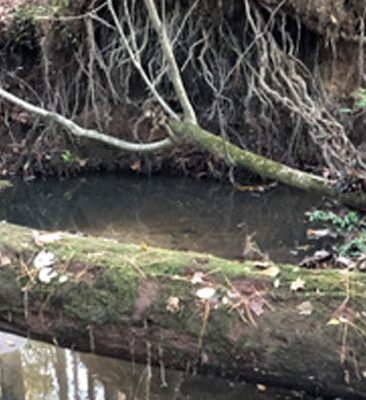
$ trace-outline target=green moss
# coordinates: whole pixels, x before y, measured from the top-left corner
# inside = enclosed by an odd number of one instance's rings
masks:
[[[136,245],[124,244],[109,240],[68,235],[63,239],[47,245],[47,249],[55,254],[61,268],[68,266],[73,275],[65,284],[59,284],[56,279],[49,285],[37,283],[32,287],[30,295],[39,302],[44,303],[43,310],[48,311],[56,310],[63,315],[86,325],[92,323],[117,322],[123,317],[129,317],[134,314],[140,283],[145,279],[151,279],[157,282],[160,291],[157,299],[152,305],[151,314],[158,326],[176,328],[198,338],[202,327],[203,307],[196,297],[190,279],[193,271],[201,270],[210,273],[211,283],[222,288],[228,288],[228,282],[240,278],[244,279],[248,278],[268,281],[266,298],[277,304],[297,304],[301,301],[309,300],[320,310],[332,303],[335,310],[346,296],[345,276],[338,271],[310,271],[291,265],[279,265],[281,286],[277,288],[273,287],[273,278],[266,277],[251,263],[241,263],[218,258],[211,255],[141,247]],[[5,224],[0,226],[0,249],[15,248],[29,264],[39,249],[35,244],[31,231],[25,228]],[[219,330],[224,338],[233,316],[224,306],[211,310],[209,323],[205,335],[213,339]],[[365,274],[354,273],[349,275],[352,303],[356,310],[362,310],[365,298]],[[4,289],[5,297],[14,291],[19,297],[20,285],[26,285],[26,277],[20,282],[15,280],[19,266],[15,265],[3,280],[13,282],[8,289]],[[171,313],[166,306],[170,296],[179,297],[181,308],[178,313]],[[300,292],[290,291],[290,284],[298,278],[305,280],[305,288]],[[77,275],[81,269],[86,271],[84,278]],[[80,268],[73,272],[72,265]],[[2,275],[8,270],[3,267]],[[324,318],[330,317],[329,312]]]
[[[0,191],[4,189],[6,189],[12,186],[13,185],[9,182],[11,181],[4,180],[0,180]]]

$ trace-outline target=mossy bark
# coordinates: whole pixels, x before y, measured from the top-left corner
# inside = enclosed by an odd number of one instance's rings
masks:
[[[362,210],[366,210],[366,194],[357,192],[353,193],[340,193],[332,187],[329,181],[321,177],[295,169],[244,149],[239,148],[223,138],[206,131],[199,126],[177,121],[171,121],[170,125],[178,139],[195,145],[219,158],[227,161],[230,165],[241,168],[244,168],[264,178],[278,181],[286,185],[299,188],[303,190],[337,199],[343,203]]]
[[[145,361],[149,358],[156,364],[183,369],[188,365],[198,370],[275,385],[306,390],[312,393],[361,399],[366,398],[365,309],[365,295],[366,275],[359,273],[344,274],[339,271],[316,271],[302,270],[292,265],[279,265],[279,276],[270,278],[268,270],[260,271],[253,263],[228,261],[210,255],[135,246],[110,240],[64,234],[44,237],[40,232],[2,222],[0,226],[0,328],[82,350],[123,359]],[[33,262],[40,250],[51,251],[57,257],[52,269],[60,275],[47,284],[39,281]],[[197,290],[203,287],[215,288],[217,296],[209,302],[198,298]],[[292,291],[290,284],[300,278],[305,287],[297,291]],[[203,281],[195,284],[192,279],[198,271],[203,273]],[[60,283],[59,276],[68,276],[67,282]]]

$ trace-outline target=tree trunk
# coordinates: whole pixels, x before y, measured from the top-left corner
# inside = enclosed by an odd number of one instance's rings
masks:
[[[262,271],[249,262],[234,262],[203,254],[165,250],[119,243],[111,240],[65,234],[47,235],[3,222],[0,226],[0,329],[6,330],[81,350],[123,359],[165,364],[169,368],[186,369],[188,364],[196,370],[286,387],[306,390],[311,393],[333,396],[344,396],[348,399],[366,399],[366,371],[364,298],[366,275],[359,273],[344,274],[338,271],[318,271],[300,270],[293,266],[283,265]],[[41,249],[51,251],[56,257],[52,268],[58,275],[48,284],[40,282],[34,262]],[[68,276],[67,282],[60,283],[59,277]]]
[[[366,210],[366,194],[358,192],[350,193],[339,193],[336,189],[332,187],[329,181],[319,176],[301,171],[290,167],[254,153],[240,148],[236,146],[219,136],[214,135],[198,126],[177,121],[171,121],[170,125],[179,139],[191,144],[197,145],[202,149],[224,160],[233,166],[246,169],[266,179],[272,179],[286,185],[299,188],[306,191],[338,199],[343,203],[362,210]]]

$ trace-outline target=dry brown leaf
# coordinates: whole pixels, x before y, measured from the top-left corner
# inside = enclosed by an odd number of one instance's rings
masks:
[[[260,274],[268,277],[275,278],[279,275],[280,271],[279,267],[275,266],[271,266],[271,267],[265,269],[265,270],[258,272]]]
[[[0,252],[0,266],[7,266],[11,264],[11,260],[8,256],[2,255]]]
[[[140,161],[136,161],[134,162],[130,165],[130,169],[133,171],[138,172],[141,170],[141,163]]]
[[[62,239],[63,232],[56,232],[41,234],[37,232],[33,232],[33,238],[36,245],[41,246],[47,244],[53,243]]]
[[[291,283],[290,288],[291,291],[297,291],[301,289],[304,289],[306,282],[301,278],[300,277]]]
[[[311,302],[309,301],[304,301],[296,307],[299,312],[299,315],[309,316],[310,315],[313,313],[313,307]]]
[[[261,297],[257,296],[250,300],[249,307],[252,312],[257,316],[261,316],[264,312],[264,309],[265,303]]]
[[[172,296],[168,299],[166,307],[167,311],[171,312],[172,313],[178,313],[180,310],[181,309],[180,304],[180,299],[177,297]]]
[[[205,275],[202,271],[199,271],[195,272],[191,279],[191,283],[194,285],[199,284],[203,284],[203,279]]]

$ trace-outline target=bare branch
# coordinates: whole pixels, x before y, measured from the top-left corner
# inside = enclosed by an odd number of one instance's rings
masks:
[[[154,0],[145,0],[145,4],[149,14],[152,23],[157,33],[160,44],[164,55],[169,66],[171,79],[177,95],[183,109],[185,118],[187,121],[193,124],[197,124],[197,119],[196,115],[185,88],[181,76],[180,71],[175,58],[171,44],[166,31],[165,25],[161,21],[155,5]]]
[[[121,25],[115,10],[113,4],[112,0],[108,0],[108,7],[115,24],[117,30],[120,36],[120,38],[127,51],[131,61],[141,76],[145,83],[161,106],[168,114],[170,116],[175,119],[178,119],[178,115],[174,112],[158,92],[156,88],[147,75],[138,58],[131,47]]]
[[[52,121],[61,126],[72,134],[76,136],[94,140],[116,147],[124,151],[146,153],[164,149],[172,146],[173,142],[168,138],[152,143],[145,143],[141,144],[137,143],[133,143],[110,136],[92,129],[84,129],[69,119],[64,117],[58,113],[49,111],[25,101],[3,89],[0,86],[0,97],[18,106],[31,113],[39,116],[44,119]]]

